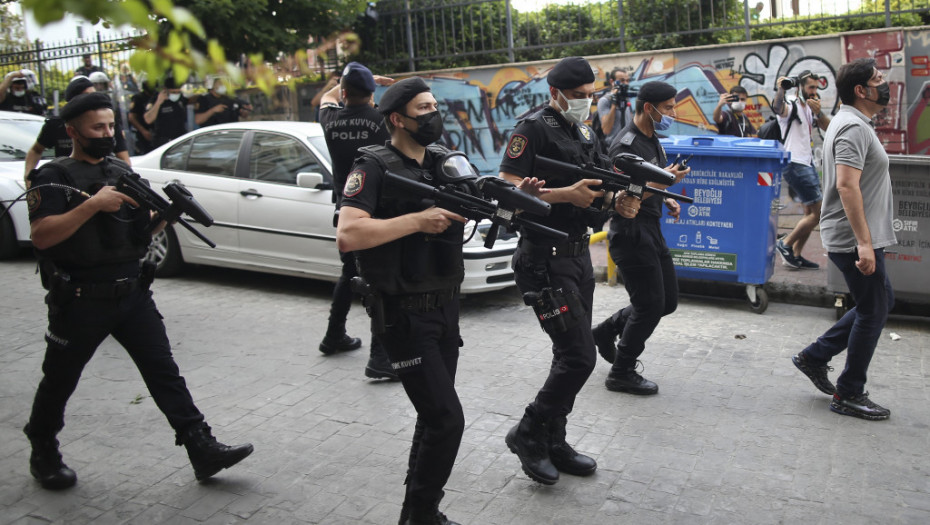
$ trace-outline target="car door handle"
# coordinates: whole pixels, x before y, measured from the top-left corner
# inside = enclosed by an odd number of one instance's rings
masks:
[[[240,195],[241,195],[245,197],[262,197],[263,195],[257,191],[253,189],[248,189],[250,190],[246,190],[240,191]]]

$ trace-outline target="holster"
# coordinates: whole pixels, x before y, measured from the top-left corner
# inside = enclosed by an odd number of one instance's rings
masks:
[[[523,295],[524,302],[533,308],[542,329],[548,334],[556,334],[563,333],[577,325],[580,320],[584,318],[584,306],[577,294],[572,290],[566,293],[561,288],[555,289],[547,287],[535,292],[528,292]]]
[[[367,312],[371,320],[371,330],[373,335],[379,335],[385,333],[385,327],[384,304],[383,299],[378,291],[360,276],[355,276],[350,281],[350,286],[352,291],[360,295]]]

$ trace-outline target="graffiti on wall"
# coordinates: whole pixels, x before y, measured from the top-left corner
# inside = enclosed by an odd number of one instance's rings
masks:
[[[620,68],[631,72],[631,89],[636,89],[649,81],[662,80],[678,88],[676,99],[677,122],[669,129],[668,134],[689,135],[713,134],[718,131],[712,115],[722,95],[738,84],[748,91],[750,99],[745,111],[757,130],[772,114],[771,106],[776,92],[776,80],[783,76],[797,76],[807,69],[820,77],[819,93],[824,111],[833,115],[840,105],[835,86],[836,70],[841,63],[863,56],[873,56],[893,86],[890,108],[876,119],[877,129],[889,153],[930,153],[930,31],[898,31],[893,31],[805,40],[794,43],[742,45],[632,56],[628,55],[594,59],[591,64],[597,69],[598,96],[609,94],[603,79],[612,69]],[[550,97],[545,77],[552,63],[542,66],[512,66],[477,68],[464,72],[439,72],[426,77],[444,115],[443,143],[465,152],[482,173],[495,175],[510,134],[520,119],[548,104]],[[815,132],[815,161],[819,161],[821,134]],[[375,94],[377,101],[384,88]],[[793,89],[788,97],[797,96]]]

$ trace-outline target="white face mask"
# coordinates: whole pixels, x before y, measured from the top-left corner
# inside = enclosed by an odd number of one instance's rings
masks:
[[[180,99],[181,95],[180,93],[172,93],[168,95],[168,99],[172,102],[176,102]]]
[[[559,109],[563,116],[569,121],[576,124],[582,124],[588,117],[590,112],[591,100],[587,98],[579,99],[567,99],[561,91],[559,91],[559,95],[564,99],[568,107],[567,111]]]
[[[24,97],[25,93],[25,90],[13,90],[12,93],[14,96],[19,97]]]
[[[216,88],[216,93],[220,95],[224,95],[227,93],[227,89],[225,85],[221,85]]]
[[[735,111],[743,111],[745,108],[745,102],[739,101],[731,103],[730,107]]]

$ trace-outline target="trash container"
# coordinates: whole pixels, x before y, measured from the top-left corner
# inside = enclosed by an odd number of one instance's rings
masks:
[[[889,155],[889,170],[893,191],[893,228],[899,244],[885,248],[885,265],[896,299],[895,313],[920,313],[926,315],[930,304],[930,156],[914,155]],[[837,318],[841,317],[851,306],[851,299],[843,275],[831,261],[828,265],[828,289],[834,293]]]
[[[768,306],[768,298],[763,286],[773,274],[776,236],[782,170],[791,157],[779,141],[727,136],[672,136],[661,141],[671,164],[680,155],[682,159],[691,156],[688,165],[693,169],[682,182],[670,189],[695,198],[692,204],[682,204],[680,220],[677,224],[668,216],[662,217],[661,226],[680,278],[744,284],[752,311],[762,314]]]

